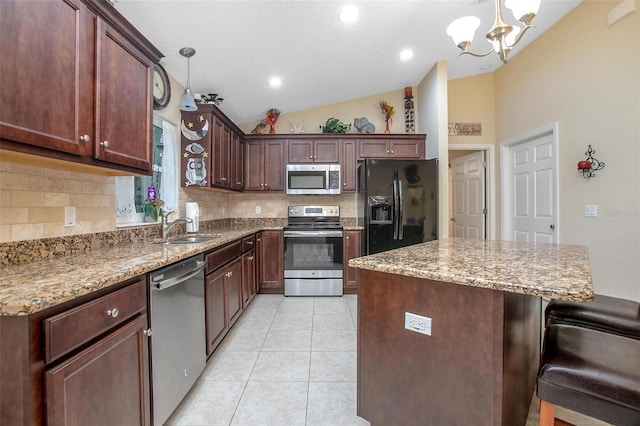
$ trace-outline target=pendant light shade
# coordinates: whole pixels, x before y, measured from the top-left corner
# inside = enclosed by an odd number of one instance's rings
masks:
[[[190,59],[196,52],[194,48],[188,47],[184,47],[179,50],[179,53],[183,56],[187,58],[188,74],[186,87],[180,103],[180,110],[185,111],[196,111],[198,108],[196,104],[193,96],[190,89]]]

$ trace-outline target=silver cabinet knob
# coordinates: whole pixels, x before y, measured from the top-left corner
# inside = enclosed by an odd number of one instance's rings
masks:
[[[106,313],[107,315],[112,317],[115,318],[118,316],[119,312],[118,308],[114,307],[114,308],[107,310]]]
[[[313,156],[311,155],[310,154],[309,159],[313,159]]]
[[[392,149],[391,154],[394,154],[394,151]]]
[[[89,135],[87,134],[80,136],[80,141],[85,142],[90,142],[91,139]]]
[[[106,140],[101,142],[100,141],[100,145],[105,148],[107,148],[109,146],[109,142]]]
[[[227,179],[226,177],[221,177],[221,181],[225,182]]]
[[[252,256],[251,256],[247,258],[250,262],[251,261],[255,258]]]
[[[236,182],[236,185],[241,186],[242,184],[242,182]]]
[[[143,330],[143,334],[150,337],[152,334],[152,330],[150,329],[145,329],[147,330]]]

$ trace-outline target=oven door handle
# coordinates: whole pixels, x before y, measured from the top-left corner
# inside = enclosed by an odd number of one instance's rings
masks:
[[[343,237],[343,231],[328,230],[308,231],[295,231],[292,230],[288,231],[284,231],[284,238],[302,238],[325,237]]]

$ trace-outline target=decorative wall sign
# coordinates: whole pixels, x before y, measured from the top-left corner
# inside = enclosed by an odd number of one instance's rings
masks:
[[[414,105],[411,87],[405,87],[405,99],[404,103],[405,117],[405,132],[408,134],[414,134],[415,132]]]
[[[448,136],[478,136],[482,135],[481,123],[448,123]]]

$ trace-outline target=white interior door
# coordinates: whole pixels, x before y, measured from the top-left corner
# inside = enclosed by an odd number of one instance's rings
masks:
[[[468,239],[486,239],[486,210],[485,183],[486,179],[485,172],[485,151],[479,151],[451,160],[452,169],[453,227],[453,236]]]
[[[508,183],[505,193],[504,203],[508,203],[508,215],[505,219],[508,226],[503,234],[503,238],[519,241],[557,243],[556,229],[557,217],[556,185],[557,181],[556,168],[556,155],[555,130],[538,133],[508,147],[508,172],[504,178]]]

